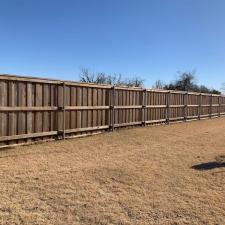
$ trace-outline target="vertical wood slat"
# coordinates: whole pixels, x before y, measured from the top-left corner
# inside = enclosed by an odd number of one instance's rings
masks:
[[[18,105],[21,107],[25,107],[26,105],[26,86],[24,82],[20,82],[19,84],[18,82]],[[26,112],[19,112],[18,115],[18,134],[25,134],[26,132]],[[27,140],[19,140],[18,143],[23,143]],[[40,122],[39,123],[40,125]]]
[[[64,130],[63,132],[66,133],[65,131],[71,129],[70,127],[72,126],[70,126],[71,122],[70,117],[71,111],[66,110],[65,108],[66,106],[70,106],[70,86],[65,84],[65,81],[63,85],[64,86],[63,97],[63,107],[65,120],[64,121]]]
[[[187,121],[188,113],[188,102],[189,104],[188,100],[190,100],[188,98],[189,96],[187,91],[183,96],[184,98],[184,111],[183,109],[184,113],[184,117],[183,115],[184,119],[184,121]]]
[[[130,101],[130,105],[133,105],[133,93],[134,92],[130,91],[129,98],[130,98],[129,103]],[[130,121],[131,122],[133,122],[133,109],[130,109],[129,115]]]
[[[122,95],[121,104],[122,106],[126,106],[126,99],[125,96],[126,98],[125,93],[126,93],[125,90],[122,90]],[[122,123],[126,123],[126,110],[124,109],[120,111],[122,111]]]
[[[210,95],[209,100],[210,98],[209,102],[210,100],[210,118],[212,118],[212,107],[213,99],[213,95]]]
[[[101,106],[105,106],[106,104],[106,90],[104,89],[102,89],[102,99]],[[103,127],[104,126],[106,125],[106,110],[102,110],[102,118],[101,119],[102,123],[101,121]]]
[[[27,134],[31,134],[33,131],[33,113],[31,112],[27,112]],[[33,90],[32,92],[33,87],[31,83],[27,83],[27,101],[26,105],[29,107],[29,106],[33,106],[32,105]],[[31,142],[32,142],[32,139],[29,139],[26,141]]]
[[[102,91],[101,93],[102,90],[101,89],[97,89],[97,106],[101,106],[102,98]],[[97,126],[101,126],[102,124],[102,110],[97,110]]]
[[[142,92],[142,125],[145,126],[146,126],[146,119],[147,121],[146,116],[146,112],[147,98],[147,91],[145,88]]]
[[[14,112],[12,112],[8,114],[8,136],[11,136],[16,135],[17,131],[16,126],[16,113]],[[16,83],[14,82],[9,82],[8,92],[8,102],[9,100],[8,106],[10,107],[16,106],[16,97],[15,99],[16,93]],[[17,142],[15,141],[10,141],[9,145],[10,144],[14,144]]]
[[[88,102],[88,106],[92,106],[93,104],[92,94],[93,96],[92,88],[89,88],[88,91],[88,99],[87,97]],[[87,126],[90,127],[92,126],[92,122],[93,118],[92,115],[93,114],[91,110],[88,111],[88,116],[87,121],[88,119],[87,123]]]
[[[43,100],[43,106],[49,106],[50,104],[50,102],[49,97],[50,99],[49,90],[49,86],[48,84],[44,84],[43,87],[43,97],[44,95]],[[43,115],[43,132],[48,132],[49,130],[49,112],[44,112]]]
[[[65,109],[65,105],[66,87],[65,82],[62,82],[58,85],[57,90],[57,108],[58,106],[57,115],[57,124],[58,138],[61,139],[65,139],[65,130],[66,126]]]
[[[52,85],[51,90],[51,95],[52,95],[51,97],[52,105],[58,107],[58,98],[59,92],[58,85]],[[58,110],[55,112],[53,112],[52,125],[52,130],[54,131],[58,131],[59,124],[58,117],[59,112]]]
[[[111,103],[111,99],[110,92],[111,94],[110,90],[105,90],[105,105],[110,107],[109,108],[110,109],[106,110],[105,115],[105,124],[109,126],[109,131],[110,129],[110,114],[111,114],[110,110],[111,112],[110,108]]]
[[[97,106],[98,104],[98,102],[97,97],[98,99],[97,89],[95,88],[93,88],[92,97],[93,106]],[[97,126],[98,121],[98,117],[97,110],[93,110],[92,115],[92,119],[93,117],[92,121],[92,125],[93,127]]]
[[[24,107],[23,97],[24,93],[24,89],[23,87],[24,83],[20,82],[19,84],[18,82],[18,106],[22,107],[23,105]],[[23,125],[24,121],[23,112],[18,112],[18,134],[23,134],[24,132],[24,127]]]
[[[218,98],[219,107],[218,108],[218,115],[220,118],[221,114],[221,105],[222,99],[220,95]]]
[[[200,93],[198,97],[198,105],[199,103],[198,112],[198,119],[200,120],[201,119],[202,107],[202,94]]]
[[[171,97],[171,93],[169,90],[167,93],[167,100],[166,115],[166,123],[169,124],[170,122],[170,113],[171,115],[170,111],[170,107]]]
[[[111,104],[110,108],[111,114],[111,119],[110,130],[113,131],[114,131],[115,121],[115,107],[114,109],[115,105],[115,97],[116,99],[115,92],[115,87],[114,85],[111,89]]]
[[[0,83],[0,107],[2,106],[6,106],[7,104],[7,82],[4,81]],[[8,122],[7,120],[7,116],[5,112],[0,112],[0,136],[6,136],[7,134],[7,126]],[[2,142],[4,143],[0,143],[0,146],[8,143]]]
[[[66,125],[66,115],[65,106],[66,98],[65,100],[66,96],[66,92],[65,94],[66,89],[65,82],[63,82],[63,106],[62,104],[63,110],[63,139],[65,139],[65,135]]]
[[[123,113],[122,115],[123,110],[121,109],[117,109],[118,113],[118,119],[117,123],[119,124],[123,123],[122,119]],[[116,91],[118,94],[118,99],[117,97],[118,105],[120,105],[121,107],[122,103],[122,90],[118,90]]]
[[[87,106],[88,100],[87,92],[87,88],[83,87],[82,90],[82,106]],[[83,128],[87,127],[87,110],[83,110],[82,112],[82,116],[81,127]]]
[[[76,106],[77,104],[77,91],[76,87],[71,87],[71,98],[70,96],[71,100],[71,106]],[[76,111],[72,111],[71,114],[71,128],[74,129],[77,127],[77,119],[76,121],[77,117],[77,113]]]
[[[42,90],[42,84],[38,83],[36,83],[35,86],[35,106],[42,106],[42,97],[43,99],[42,93],[43,95]],[[43,123],[42,116],[42,112],[38,112],[40,111],[36,112],[35,113],[35,122],[34,120],[35,133],[38,133],[42,132]],[[36,141],[40,140],[40,138],[35,138]]]
[[[70,86],[70,84],[63,82],[59,82],[56,84],[51,84],[43,82],[21,81],[17,80],[13,81],[4,81],[0,80],[0,86],[3,91],[0,95],[0,106],[9,107],[33,107],[37,106],[42,107],[50,106],[63,107],[54,112],[41,111],[24,111],[10,112],[4,111],[0,112],[0,121],[2,121],[0,127],[0,136],[9,136],[47,132],[50,131],[61,131],[60,136],[65,139],[67,130],[79,128],[85,129],[79,130],[80,134],[89,134],[93,132],[84,128],[108,125],[110,130],[114,130],[115,124],[115,118],[117,114],[116,122],[119,126],[122,122],[128,125],[132,122],[139,122],[145,125],[146,120],[155,120],[166,119],[168,123],[170,119],[183,116],[186,119],[193,117],[200,119],[202,112],[206,117],[211,117],[216,114],[219,116],[224,112],[223,100],[221,96],[210,95],[204,95],[204,106],[202,106],[199,95],[195,94],[189,93],[189,102],[185,104],[184,93],[174,92],[161,93],[156,90],[146,92],[142,89],[136,89],[116,88],[113,94],[113,89],[105,89],[101,87],[92,87],[78,84]],[[110,109],[83,109],[67,111],[64,106],[110,106]],[[17,141],[13,140],[7,141],[2,141],[1,144],[23,143],[29,141],[47,139],[44,137],[33,137],[29,136],[27,139],[22,137]],[[140,108],[133,109],[129,108],[114,109],[115,104],[121,106],[139,106]],[[148,108],[144,107],[149,104],[154,106],[167,105],[165,108]],[[186,108],[188,115],[181,111]],[[189,104],[194,106],[187,106]],[[150,102],[147,102],[149,98]],[[166,97],[167,101],[164,99]]]

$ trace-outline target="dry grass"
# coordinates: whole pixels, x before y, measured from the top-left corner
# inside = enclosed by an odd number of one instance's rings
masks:
[[[216,156],[224,154],[225,148],[225,118],[188,123],[122,130],[118,132],[80,139],[69,140],[7,150],[0,152],[0,224],[33,224],[55,224],[87,224],[94,225],[115,224],[122,225],[135,224],[139,225],[146,224],[225,224],[225,165],[214,162]]]
[[[222,164],[220,163],[225,163],[225,155],[218,155],[218,157],[217,155],[215,159],[217,163]]]

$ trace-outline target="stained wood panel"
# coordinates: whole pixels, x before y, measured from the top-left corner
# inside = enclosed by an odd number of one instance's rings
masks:
[[[155,90],[147,90],[136,88],[117,87],[114,89],[110,86],[104,86],[92,84],[84,84],[73,82],[20,77],[2,75],[0,78],[0,147],[15,144],[23,144],[46,139],[59,138],[81,135],[88,135],[100,131],[109,130],[113,130],[113,127],[119,127],[140,125],[190,119],[225,115],[225,96],[214,95],[173,91]]]

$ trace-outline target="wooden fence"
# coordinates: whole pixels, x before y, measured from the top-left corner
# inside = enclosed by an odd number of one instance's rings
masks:
[[[199,93],[144,89],[138,88],[116,87],[101,85],[78,83],[74,82],[4,75],[0,75],[0,148],[11,145],[25,144],[48,139],[63,139],[76,136],[85,135],[89,135],[97,132],[109,130],[113,131],[115,128],[139,125],[146,125],[156,123],[169,123],[172,121],[185,121],[191,119],[197,119],[225,115],[225,96]]]

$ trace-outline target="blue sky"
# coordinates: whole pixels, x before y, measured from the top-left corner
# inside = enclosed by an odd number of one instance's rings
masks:
[[[197,81],[211,87],[220,88],[225,79],[225,0],[219,0],[37,0],[0,0],[0,73],[27,75],[74,80],[79,80],[79,68],[86,67],[94,71],[113,73],[121,73],[125,76],[139,75],[144,78],[147,87],[151,86],[157,79],[168,81],[175,80],[177,71],[196,70]]]

